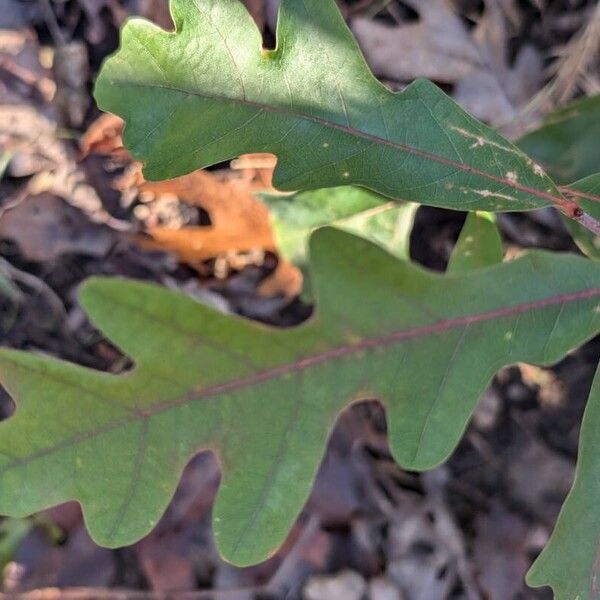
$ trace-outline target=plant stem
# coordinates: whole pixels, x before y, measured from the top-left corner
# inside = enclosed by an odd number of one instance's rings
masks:
[[[559,189],[563,194],[587,199],[596,202],[600,202],[600,196],[586,192],[579,191],[568,186],[560,186]]]
[[[573,217],[572,218],[585,228],[593,232],[595,235],[600,236],[600,222],[593,217],[587,213],[582,211]]]

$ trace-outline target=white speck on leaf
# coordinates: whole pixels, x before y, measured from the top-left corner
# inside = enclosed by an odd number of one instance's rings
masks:
[[[516,149],[508,147],[479,135],[470,132],[462,128],[451,126],[450,128],[466,138],[475,140],[469,149],[474,149],[479,147],[490,146],[508,153],[514,154],[520,157],[523,155]]]

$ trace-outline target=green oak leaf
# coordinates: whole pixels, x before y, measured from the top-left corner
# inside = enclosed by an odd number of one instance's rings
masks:
[[[503,260],[503,245],[501,236],[497,226],[495,216],[486,212],[478,211],[468,214],[464,225],[449,261],[447,273],[463,273],[471,270],[497,264]]]
[[[600,368],[596,374],[583,419],[579,445],[578,460],[574,484],[564,504],[550,540],[528,573],[526,582],[533,587],[549,586],[553,588],[556,600],[598,600],[600,596],[600,572],[599,551],[600,529],[600,512],[598,508],[600,501],[600,440],[598,434],[600,427]]]
[[[518,146],[525,152],[541,163],[556,180],[565,184],[578,180],[600,171],[600,94],[592,97],[577,100],[566,107],[551,114],[539,128],[527,135],[518,142]]]
[[[337,415],[352,402],[378,397],[387,409],[391,453],[407,469],[425,470],[438,465],[453,451],[482,392],[499,367],[521,361],[550,365],[600,331],[600,270],[596,263],[576,256],[534,251],[513,261],[458,275],[439,275],[389,255],[381,247],[332,227],[318,230],[311,239],[311,264],[318,305],[315,315],[302,326],[287,330],[274,329],[214,310],[159,286],[112,279],[92,279],[81,289],[82,304],[95,324],[134,361],[135,367],[123,376],[101,373],[47,357],[6,349],[0,350],[0,379],[16,402],[16,414],[0,424],[0,513],[19,518],[70,499],[80,502],[91,535],[101,545],[115,547],[133,543],[149,532],[160,518],[173,495],[185,465],[195,453],[211,449],[217,456],[224,472],[213,515],[217,545],[226,559],[241,566],[260,562],[278,548],[305,503]]]
[[[308,257],[309,239],[312,232],[319,227],[327,225],[334,226],[379,244],[389,252],[401,259],[409,260],[410,238],[419,204],[395,201],[360,187],[346,186],[334,188],[327,188],[285,195],[266,193],[259,194],[260,199],[269,209],[271,223],[279,254],[300,268],[303,274],[303,298],[309,302],[312,298],[311,281],[308,275]]]
[[[298,266],[306,268],[308,264],[308,243],[310,235],[318,227],[331,225],[377,243],[399,258],[408,260],[410,237],[418,204],[412,203],[399,203],[363,188],[349,186],[314,190],[288,195],[280,195],[263,193],[259,195],[262,202],[268,207],[278,249],[281,255]]]
[[[0,523],[0,568],[4,569],[8,563],[12,561],[16,552],[23,541],[35,526],[35,524],[32,520],[20,519],[3,519]]]
[[[534,209],[554,203],[572,208],[537,164],[496,132],[471,117],[432,83],[419,79],[401,93],[393,93],[374,78],[333,0],[283,0],[279,15],[276,50],[263,50],[260,32],[240,0],[171,0],[170,5],[177,32],[167,32],[139,18],[129,21],[123,29],[120,51],[106,62],[97,81],[95,95],[100,107],[123,117],[127,124],[123,142],[135,157],[145,163],[145,176],[151,180],[172,178],[250,152],[271,152],[279,157],[273,183],[282,191],[304,190],[355,184],[394,198],[453,209],[501,211]]]

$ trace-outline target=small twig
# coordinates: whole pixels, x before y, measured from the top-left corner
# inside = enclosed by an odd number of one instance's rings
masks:
[[[47,26],[51,36],[56,46],[66,46],[67,40],[59,25],[49,0],[38,0]]]
[[[9,55],[0,57],[0,69],[5,71],[13,77],[21,81],[29,87],[38,92],[45,101],[50,101],[53,97],[56,90],[56,85],[50,78],[44,77],[39,77],[26,68],[18,64],[12,56]]]
[[[600,222],[587,213],[581,210],[581,213],[575,216],[574,219],[576,221],[581,225],[595,234],[595,235],[600,236]]]
[[[566,196],[561,203],[556,203],[557,208],[560,208],[564,215],[574,220],[587,229],[593,232],[595,235],[600,236],[600,222],[595,218],[584,211],[569,195],[578,196],[572,189],[568,193],[564,187],[561,191],[566,194]]]
[[[64,322],[67,318],[67,312],[61,300],[51,287],[44,282],[33,275],[16,268],[5,259],[0,256],[0,273],[10,278],[23,284],[36,292],[45,299],[52,312],[59,322]]]
[[[577,204],[573,202],[575,208],[567,208],[563,205],[559,205],[558,208],[560,208],[564,215],[576,221],[581,225],[595,234],[600,236],[600,222],[580,208]]]

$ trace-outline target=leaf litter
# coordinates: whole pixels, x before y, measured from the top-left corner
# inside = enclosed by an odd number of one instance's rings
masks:
[[[246,593],[265,584],[283,566],[287,584],[299,594],[313,574],[322,573],[336,582],[346,572],[346,579],[364,580],[373,598],[376,589],[391,590],[412,599],[414,589],[436,590],[452,581],[464,587],[454,540],[431,532],[431,516],[422,511],[422,499],[432,502],[431,492],[415,477],[400,471],[389,458],[385,441],[385,425],[378,405],[361,405],[351,412],[360,423],[369,422],[372,430],[342,422],[334,434],[328,456],[334,456],[316,489],[326,489],[321,505],[311,509],[323,517],[299,555],[286,564],[287,553],[293,554],[294,542],[308,521],[304,516],[288,548],[263,567],[240,572],[220,563],[214,554],[207,527],[211,496],[218,477],[214,466],[207,465],[204,456],[191,465],[172,508],[177,516],[165,520],[163,529],[144,547],[135,547],[117,559],[111,552],[102,558],[96,549],[83,543],[80,515],[68,522],[65,517],[74,510],[64,506],[47,517],[62,525],[69,546],[56,546],[47,530],[37,524],[35,536],[30,536],[5,572],[4,591],[9,594],[58,584],[112,587],[150,587],[157,591],[172,591],[179,583],[185,587],[210,582]],[[106,208],[113,209],[104,194],[81,193],[78,202],[69,176],[60,174],[60,166],[69,163],[65,173],[80,168],[66,157],[55,124],[49,128],[35,120],[35,113],[53,115],[53,109],[39,101],[52,93],[53,75],[41,70],[32,77],[19,77],[18,87],[35,109],[25,121],[19,117],[20,136],[10,138],[17,159],[10,162],[8,180],[2,183],[3,207],[8,194],[13,202],[23,190],[18,178],[42,175],[26,193],[56,194],[91,222],[110,226],[116,242],[108,256],[90,256],[83,273],[69,251],[54,257],[58,267],[47,260],[24,260],[17,242],[2,246],[2,255],[35,280],[49,282],[67,312],[67,321],[76,326],[79,340],[65,339],[57,344],[49,340],[57,334],[23,330],[16,336],[14,331],[2,341],[15,346],[32,346],[99,368],[118,371],[123,368],[119,354],[83,323],[73,297],[74,286],[87,274],[110,272],[181,285],[181,279],[197,280],[198,274],[176,274],[177,266],[158,255],[130,249],[129,231],[123,243],[123,231]],[[522,442],[513,440],[525,421],[536,437],[543,436],[543,450],[529,461],[524,479],[540,472],[539,467],[554,453],[574,457],[578,407],[547,403],[540,414],[532,412],[545,381],[524,383],[518,371],[510,370],[499,376],[496,386],[502,399],[502,412],[493,417],[492,432],[474,430],[449,466],[453,477],[442,485],[453,516],[460,522],[459,543],[464,534],[463,526],[470,523],[480,541],[504,529],[506,522],[491,509],[492,525],[474,522],[474,516],[487,517],[490,498],[497,498],[507,472],[517,464]],[[512,590],[526,565],[522,549],[535,553],[548,536],[547,515],[540,519],[517,507],[516,517],[529,534],[499,552],[500,541],[493,551],[509,564],[498,568],[486,560],[477,584],[491,596]],[[569,398],[583,398],[590,365],[598,349],[588,348],[570,359],[558,376],[569,385]],[[417,234],[439,224],[444,231],[437,252],[447,259],[452,243],[453,231],[434,209],[424,211],[416,225]],[[77,557],[91,550],[92,564],[103,566],[94,573],[81,567],[80,578],[65,577],[65,569],[57,569],[56,556],[71,572],[78,567]],[[22,310],[37,319],[45,310],[39,299]],[[96,11],[108,31],[114,26],[110,13]],[[185,214],[169,224],[181,227],[194,221],[194,217]],[[33,575],[31,557],[50,560]],[[424,566],[409,572],[417,580],[407,583],[405,572],[409,564]],[[558,416],[567,417],[561,436],[549,423],[562,423]],[[433,564],[444,567],[444,575],[436,583]],[[37,143],[26,136],[27,130],[45,135]],[[14,93],[14,68],[10,86],[0,77],[6,92]],[[386,532],[392,522],[405,531],[391,535]],[[406,528],[416,514],[423,515],[416,528]],[[106,149],[111,161],[120,162],[115,149]],[[82,183],[90,173],[85,160],[82,164]],[[510,438],[515,447],[507,454],[505,440]],[[13,275],[14,281],[31,295],[31,290]],[[544,493],[540,496],[533,506],[545,506]],[[332,477],[340,478],[337,486],[328,485]],[[2,136],[14,126],[0,126]],[[160,561],[162,551],[174,557]],[[179,576],[168,577],[170,568]],[[334,595],[342,589],[333,585]],[[180,499],[187,485],[190,491]],[[24,96],[13,97],[19,104]]]
[[[475,27],[470,31],[453,3],[448,0],[427,0],[423,2],[411,0],[407,4],[420,15],[418,21],[392,25],[379,22],[366,17],[357,16],[352,21],[352,26],[367,59],[377,74],[391,80],[405,83],[423,77],[454,86],[454,98],[473,115],[497,126],[506,126],[513,121],[521,109],[542,86],[542,57],[532,45],[524,44],[517,54],[513,63],[509,65],[509,51],[510,23],[505,8],[513,5],[492,0],[485,2],[483,14],[476,17]]]

